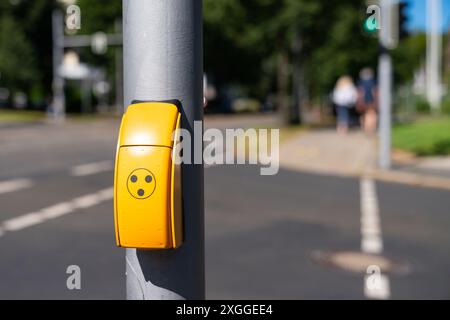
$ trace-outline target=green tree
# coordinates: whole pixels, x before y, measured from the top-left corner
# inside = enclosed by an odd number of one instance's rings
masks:
[[[94,1],[90,0],[78,0],[76,4],[80,7],[81,13],[81,29],[75,34],[80,35],[91,35],[97,32],[112,33],[117,33],[116,24],[121,22],[122,12],[122,0],[98,0]],[[90,47],[75,49],[79,54],[82,61],[94,66],[100,66],[105,69],[107,75],[107,79],[114,79],[116,68],[116,62],[115,62],[117,51],[116,52],[117,47],[108,47],[106,54],[95,54]],[[116,90],[111,90],[111,97],[114,91]]]
[[[348,74],[352,76],[356,79],[360,69],[366,66],[370,66],[376,69],[378,53],[378,40],[365,34],[362,30],[363,19],[365,11],[364,1],[340,1],[338,6],[335,2],[333,14],[327,16],[322,27],[322,37],[324,41],[310,50],[308,62],[308,71],[312,79],[311,88],[313,96],[319,97],[331,90],[337,78],[344,74]]]
[[[280,107],[286,109],[288,103],[286,97],[289,93],[292,66],[294,41],[299,40],[301,49],[296,54],[301,62],[307,89],[312,98],[321,96],[331,90],[337,77],[343,74],[357,75],[359,69],[366,65],[375,66],[377,54],[377,40],[362,33],[362,22],[365,15],[365,0],[250,0],[246,1],[228,0],[204,0],[205,30],[205,62],[207,71],[211,70],[221,74],[227,81],[247,85],[262,98],[270,89],[277,88]]]
[[[57,7],[56,1],[40,0],[22,0],[18,1],[0,0],[0,6],[1,18],[5,23],[0,28],[0,33],[2,37],[1,44],[3,55],[0,61],[0,69],[4,68],[15,71],[13,75],[8,76],[8,83],[1,82],[9,87],[13,85],[19,90],[31,93],[32,97],[37,97],[41,100],[46,96],[51,95],[52,69],[52,29],[51,25],[52,21],[51,16],[53,9]],[[20,61],[14,64],[14,68],[12,67],[13,61]],[[10,61],[10,63],[1,63],[4,61]]]
[[[116,32],[116,23],[121,22],[122,10],[122,0],[99,0],[95,1],[89,0],[78,0],[76,4],[80,7],[81,13],[81,28],[77,33],[77,35],[83,34],[90,35],[97,32],[114,33]],[[105,55],[98,55],[93,53],[90,47],[77,50],[81,53],[82,60],[94,65],[106,66],[108,73],[113,74],[115,65],[114,64],[114,52],[113,48],[109,47]]]
[[[32,83],[38,79],[36,68],[36,61],[31,44],[26,37],[19,24],[16,23],[13,17],[4,14],[0,18],[0,81],[1,85],[13,90],[22,90],[27,91]]]
[[[413,80],[414,72],[423,64],[425,60],[426,50],[426,33],[417,33],[411,35],[407,38],[401,41],[397,49],[393,51],[394,77],[397,84],[401,83],[410,82]]]

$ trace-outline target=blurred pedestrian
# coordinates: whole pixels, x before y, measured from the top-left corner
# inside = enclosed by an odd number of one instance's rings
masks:
[[[357,110],[362,114],[361,119],[361,124],[364,131],[368,134],[372,134],[376,131],[377,125],[377,89],[376,82],[374,76],[374,71],[370,68],[363,68],[360,72],[360,78],[357,85],[358,89],[358,93]]]
[[[357,90],[355,86],[351,77],[347,75],[343,75],[337,80],[332,96],[333,103],[335,104],[337,113],[337,133],[344,134],[348,132],[350,121],[350,110],[355,104],[357,100]]]

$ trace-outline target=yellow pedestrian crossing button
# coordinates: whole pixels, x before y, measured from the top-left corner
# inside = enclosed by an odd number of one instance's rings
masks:
[[[182,239],[181,168],[172,160],[175,153],[177,132],[180,127],[181,113],[175,104],[163,102],[143,102],[130,105],[123,117],[119,135],[115,168],[114,195],[116,242],[118,246],[125,247],[155,249],[164,249],[175,248],[181,245]]]

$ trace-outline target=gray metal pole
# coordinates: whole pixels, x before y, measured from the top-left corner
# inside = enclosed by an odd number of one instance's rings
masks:
[[[441,86],[442,52],[442,37],[440,28],[441,26],[441,0],[427,0],[427,39],[426,62],[426,84],[427,98],[433,112],[440,112],[441,97],[442,99]]]
[[[392,123],[391,119],[392,93],[392,62],[388,46],[392,37],[392,26],[393,20],[389,17],[392,17],[391,11],[393,8],[391,0],[385,0],[381,2],[381,33],[380,42],[381,50],[379,58],[378,74],[379,100],[379,167],[383,169],[389,169],[391,165],[391,127]]]
[[[293,66],[293,75],[292,80],[293,90],[289,122],[292,124],[300,124],[302,121],[302,104],[304,100],[303,94],[304,92],[304,85],[303,68],[301,59],[302,43],[302,39],[300,34],[297,30],[294,37],[292,42]]]
[[[182,104],[182,126],[191,132],[192,138],[194,131],[194,121],[203,121],[202,96],[202,78],[203,74],[202,55],[202,0],[123,0],[124,56],[124,103],[127,107],[132,100],[158,100],[179,99]],[[184,164],[182,169],[183,187],[184,242],[180,248],[172,250],[146,250],[126,249],[127,299],[205,299],[204,266],[204,212],[203,165],[190,165]]]
[[[117,114],[123,113],[123,103],[124,99],[123,92],[123,51],[122,47],[117,47],[115,51],[115,88],[116,93],[115,97],[116,105],[116,110]],[[115,30],[117,34],[122,34],[122,21],[118,20],[115,24]]]
[[[91,112],[91,93],[92,81],[90,77],[86,78],[81,80],[81,113],[84,114]]]
[[[64,51],[64,24],[63,15],[61,11],[55,10],[52,15],[52,28],[53,50],[53,55],[52,59],[53,65],[53,96],[51,117],[56,121],[63,121],[65,117],[65,107],[64,84],[64,79],[59,73],[59,69],[63,63]]]
[[[379,166],[383,169],[389,169],[391,165],[391,101],[392,79],[392,63],[390,54],[387,51],[379,55],[379,112],[380,116],[379,135]]]

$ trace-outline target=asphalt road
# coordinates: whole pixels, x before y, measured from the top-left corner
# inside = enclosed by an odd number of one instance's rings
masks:
[[[37,299],[82,299],[125,299],[125,269],[124,250],[115,247],[112,204],[110,192],[113,180],[111,165],[114,157],[118,122],[114,121],[74,122],[60,128],[39,124],[0,128],[0,299],[32,298]],[[258,165],[213,166],[205,170],[207,298],[242,299],[364,299],[364,273],[347,271],[312,258],[318,252],[360,252],[361,237],[360,179],[318,175],[281,169],[276,176],[260,176]],[[390,298],[450,298],[450,199],[448,191],[376,182],[384,248],[383,255],[402,266],[401,271],[388,272]],[[68,290],[66,268],[75,264],[81,268],[81,290]]]

